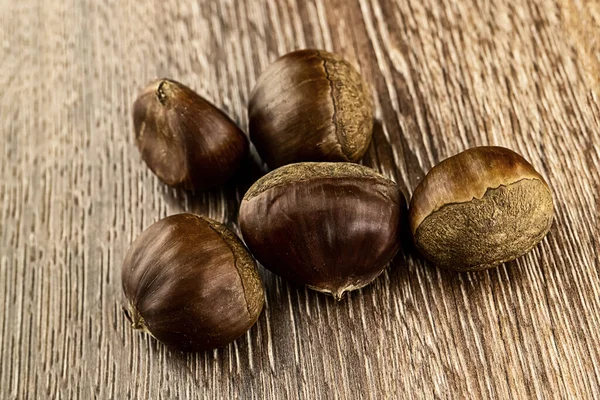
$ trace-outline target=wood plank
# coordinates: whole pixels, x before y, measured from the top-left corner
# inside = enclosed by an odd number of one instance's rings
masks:
[[[600,244],[600,112],[598,102],[600,9],[597,2],[578,0],[420,0],[288,0],[114,1],[0,1],[0,398],[289,398],[600,398]],[[408,241],[387,271],[375,283],[340,302],[285,282],[261,268],[267,291],[267,306],[255,327],[229,347],[205,353],[180,355],[130,328],[121,311],[120,265],[130,243],[143,229],[164,216],[183,211],[199,213],[224,222],[237,231],[237,207],[246,188],[265,171],[256,153],[235,182],[209,192],[190,194],[164,187],[144,165],[133,142],[131,105],[139,89],[156,76],[181,80],[220,106],[245,129],[247,125],[246,103],[259,72],[283,53],[308,46],[338,52],[358,67],[372,89],[377,119],[374,140],[363,162],[397,181],[408,196],[430,168],[443,159],[474,145],[504,145],[526,156],[551,184],[556,200],[556,221],[548,237],[527,256],[488,272],[457,274],[441,271],[421,259]]]

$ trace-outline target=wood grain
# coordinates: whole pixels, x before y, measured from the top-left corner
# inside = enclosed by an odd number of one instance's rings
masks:
[[[597,94],[598,48],[598,3],[579,0],[294,0],[186,1],[0,0],[0,399],[255,398],[282,399],[483,398],[600,398],[600,244],[600,112]],[[121,310],[120,265],[129,244],[144,228],[164,216],[186,210],[223,221],[235,230],[240,195],[263,171],[256,155],[235,183],[207,193],[187,194],[164,187],[144,165],[133,143],[131,105],[138,91],[151,79],[166,76],[182,81],[219,105],[245,129],[247,125],[246,104],[258,74],[280,54],[308,46],[338,52],[358,67],[372,88],[378,118],[373,143],[363,162],[394,178],[409,194],[433,164],[471,146],[493,144],[511,148],[528,158],[553,187],[557,219],[548,237],[527,256],[485,273],[454,274],[441,271],[422,260],[407,242],[389,270],[372,285],[339,302],[287,283],[262,269],[268,304],[255,327],[229,347],[208,353],[180,355],[130,328]]]

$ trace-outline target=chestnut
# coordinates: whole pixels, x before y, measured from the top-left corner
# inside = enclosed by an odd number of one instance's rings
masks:
[[[128,303],[127,312],[133,327],[147,332],[169,347],[183,351],[199,351],[217,348],[228,344],[243,334],[256,322],[264,303],[264,291],[254,260],[240,240],[223,225],[210,219],[190,214],[180,214],[167,217],[153,224],[139,235],[127,253],[122,268],[122,287]]]
[[[231,119],[215,106],[184,85],[169,79],[160,79],[148,85],[134,102],[133,115],[136,143],[146,164],[162,182],[171,186],[179,186],[185,189],[200,190],[224,184],[234,174],[248,154],[249,142],[245,135]]]
[[[380,274],[398,251],[401,226],[406,216],[406,200],[396,184],[368,167],[351,163],[322,163],[306,162],[287,165],[273,171],[259,179],[244,195],[239,212],[239,222],[243,237],[253,255],[268,269],[278,275],[295,282],[307,285],[312,289],[332,295],[339,300],[346,292],[360,288],[370,283]]]
[[[430,170],[415,190],[410,203],[409,222],[416,246],[424,256],[440,267],[460,271],[483,270],[520,257],[534,247],[548,232],[553,222],[554,210],[551,191],[545,180],[523,157],[509,149],[498,147],[477,147],[465,151],[443,161]]]
[[[249,100],[249,129],[250,137],[263,161],[272,169],[286,164],[305,161],[355,162],[361,159],[370,144],[373,127],[373,105],[365,83],[355,68],[339,56],[322,50],[307,49],[288,53],[271,64],[259,77]]]

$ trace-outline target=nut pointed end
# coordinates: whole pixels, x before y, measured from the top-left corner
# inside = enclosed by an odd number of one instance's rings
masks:
[[[142,317],[137,309],[131,304],[128,308],[124,308],[123,310],[127,318],[131,323],[132,328],[136,330],[140,330],[148,333],[148,330],[143,317]]]
[[[364,286],[363,284],[359,287],[351,286],[343,287],[336,289],[321,288],[316,286],[306,285],[311,289],[319,292],[333,297],[338,302],[342,300],[346,297],[346,293]]]
[[[346,292],[345,290],[341,290],[341,291],[334,293],[332,293],[333,296],[335,300],[339,302],[340,301],[345,297]]]

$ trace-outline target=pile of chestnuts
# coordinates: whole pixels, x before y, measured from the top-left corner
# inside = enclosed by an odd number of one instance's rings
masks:
[[[222,223],[192,214],[172,215],[153,224],[139,235],[128,251],[122,267],[122,284],[127,303],[124,309],[133,327],[147,332],[171,348],[186,351],[200,351],[222,347],[247,332],[259,317],[266,297],[255,259],[270,271],[286,279],[341,299],[345,293],[365,286],[378,277],[399,251],[403,226],[409,228],[417,248],[427,259],[442,268],[460,271],[483,270],[520,257],[534,247],[549,232],[555,211],[551,192],[544,178],[521,155],[502,147],[476,147],[446,159],[430,170],[414,191],[409,206],[397,184],[368,167],[357,164],[369,146],[373,128],[373,106],[367,85],[354,67],[336,54],[318,50],[301,50],[284,55],[262,72],[249,99],[249,136],[263,161],[273,170],[255,182],[244,195],[239,208],[239,225],[245,244]],[[144,161],[160,180],[171,186],[197,191],[222,185],[233,177],[248,155],[249,141],[245,133],[223,112],[189,88],[173,80],[161,79],[145,87],[133,105],[135,140]]]

